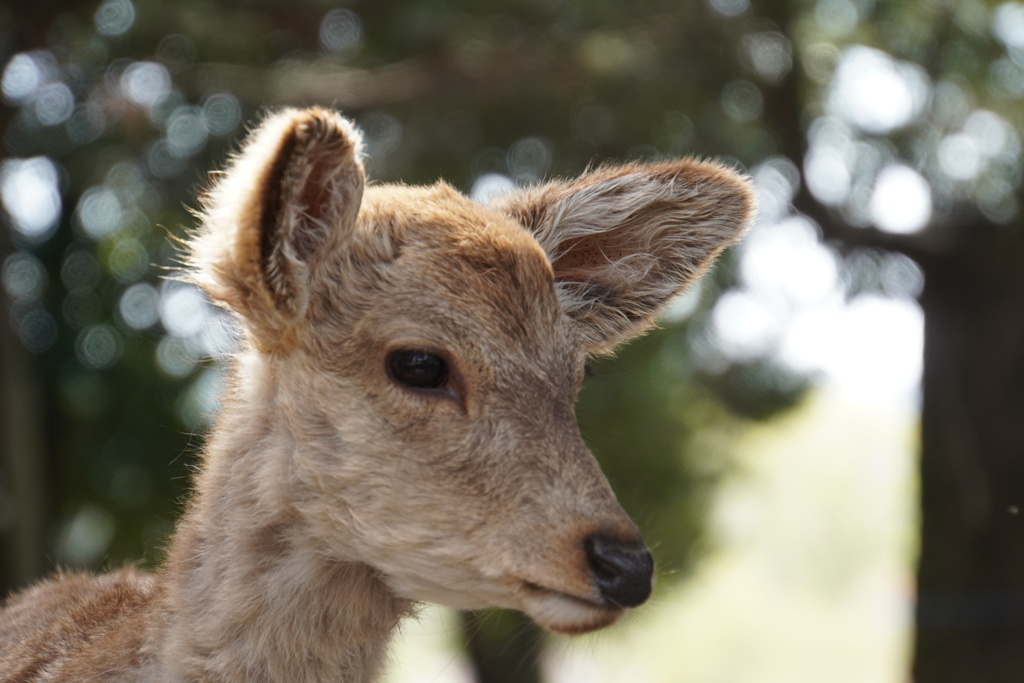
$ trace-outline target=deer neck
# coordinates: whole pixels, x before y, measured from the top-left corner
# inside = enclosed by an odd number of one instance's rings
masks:
[[[368,683],[376,680],[386,657],[389,640],[401,618],[412,610],[409,601],[397,597],[370,566],[359,562],[343,562],[328,556],[288,505],[266,491],[287,478],[285,449],[298,447],[279,411],[275,409],[272,385],[237,385],[208,444],[195,495],[172,540],[165,571],[166,635],[162,649],[165,666],[186,680],[219,681],[271,681]]]

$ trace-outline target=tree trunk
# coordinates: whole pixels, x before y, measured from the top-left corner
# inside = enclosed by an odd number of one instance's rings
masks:
[[[44,468],[47,458],[42,426],[43,422],[39,378],[35,376],[35,362],[23,346],[8,321],[7,306],[1,305],[3,317],[0,321],[0,550],[0,601],[13,590],[38,577],[43,570],[45,528],[48,514],[46,478]],[[0,252],[0,265],[5,260]]]
[[[926,320],[921,464],[922,526],[913,678],[918,683],[1018,683],[1024,679],[1024,233],[1019,226],[980,225],[964,229],[961,248],[943,263],[926,266],[926,285],[922,300]]]
[[[46,429],[48,414],[44,388],[37,360],[23,346],[11,324],[10,302],[0,286],[0,433],[0,602],[10,592],[39,577],[46,569],[45,537],[50,516],[51,488],[47,472],[49,453]],[[20,52],[48,45],[48,31],[62,8],[51,0],[35,0],[30,3],[19,3],[15,11],[5,13],[6,24],[3,42],[0,46],[0,70],[4,69],[12,56]],[[9,218],[0,209],[0,231],[9,233],[0,235],[0,268],[14,249]],[[0,105],[0,131],[9,131],[18,109]]]
[[[542,647],[543,632],[531,620],[521,613],[508,610],[487,610],[482,612],[462,612],[461,616],[464,638],[477,683],[540,683],[539,655]]]

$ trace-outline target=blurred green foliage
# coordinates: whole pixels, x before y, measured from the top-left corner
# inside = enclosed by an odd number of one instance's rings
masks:
[[[64,565],[116,565],[128,560],[154,563],[183,493],[218,382],[204,357],[230,348],[218,317],[163,277],[174,263],[173,237],[191,223],[186,213],[207,169],[219,166],[244,126],[271,106],[336,103],[365,130],[371,178],[416,183],[443,177],[468,191],[479,177],[495,173],[522,185],[550,175],[570,175],[599,160],[700,153],[757,159],[745,141],[752,128],[722,117],[708,94],[740,69],[734,60],[707,60],[723,50],[706,7],[678,8],[671,4],[503,2],[484,9],[472,2],[364,3],[341,9],[326,3],[154,3],[108,0],[92,5],[72,3],[38,12],[27,6],[8,16],[4,138],[9,157],[35,160],[38,170],[7,163],[8,186],[45,194],[55,172],[59,212],[6,205],[15,228],[6,232],[11,320],[44,389],[37,417],[44,426],[47,469],[47,557]],[[689,453],[687,436],[722,411],[694,384],[684,325],[673,325],[602,366],[586,390],[579,414],[590,436],[629,508],[662,534],[657,551],[671,573],[682,569],[700,536],[705,489],[723,455]]]
[[[840,0],[573,1],[569,0],[238,1],[57,0],[0,7],[4,222],[0,245],[7,320],[2,339],[0,530],[10,551],[0,570],[0,587],[18,586],[56,563],[89,566],[155,562],[183,495],[220,378],[209,355],[230,351],[230,331],[189,289],[161,279],[174,264],[173,240],[191,221],[186,212],[208,169],[220,166],[247,123],[271,107],[317,103],[338,106],[365,130],[371,178],[422,184],[442,177],[471,193],[485,178],[525,185],[551,175],[572,175],[601,160],[714,155],[751,170],[759,185],[764,231],[793,215],[808,218],[810,238],[839,277],[838,296],[914,297],[947,257],[990,235],[1019,234],[1020,134],[1024,119],[1024,10],[1019,2]],[[768,419],[798,401],[810,380],[779,359],[780,332],[795,313],[792,299],[766,308],[775,331],[758,344],[718,348],[713,310],[723,290],[752,295],[756,278],[733,256],[654,333],[612,359],[597,361],[579,406],[580,425],[621,497],[653,542],[663,573],[684,573],[703,545],[709,491],[728,464],[728,436],[743,419]],[[908,191],[925,187],[919,215],[882,215],[873,208],[885,172],[910,169]]]

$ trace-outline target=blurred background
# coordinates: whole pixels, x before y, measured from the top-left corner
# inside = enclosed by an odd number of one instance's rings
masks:
[[[154,567],[183,499],[221,379],[217,357],[230,351],[230,324],[191,287],[164,278],[205,174],[222,163],[249,123],[277,105],[337,106],[365,131],[371,178],[420,184],[443,178],[478,199],[607,160],[713,155],[748,171],[759,188],[760,216],[745,243],[725,256],[712,276],[674,302],[657,331],[593,368],[578,409],[582,431],[658,556],[659,582],[653,601],[609,632],[577,639],[547,637],[513,612],[461,614],[433,608],[402,629],[389,682],[645,681],[723,683],[802,681],[992,683],[1024,680],[1024,237],[1020,216],[1024,70],[1024,3],[981,0],[586,0],[365,0],[359,1],[37,0],[0,6],[0,180],[3,322],[0,326],[0,595],[61,566],[100,569],[132,562]]]

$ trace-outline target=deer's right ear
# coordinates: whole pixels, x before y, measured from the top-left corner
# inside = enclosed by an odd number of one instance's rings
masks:
[[[250,325],[278,332],[305,314],[311,277],[324,256],[352,232],[365,186],[360,135],[351,123],[331,110],[313,108],[304,110],[287,109],[268,118],[249,137],[240,152],[217,178],[203,199],[202,226],[188,244],[191,278],[214,298],[245,318]]]

